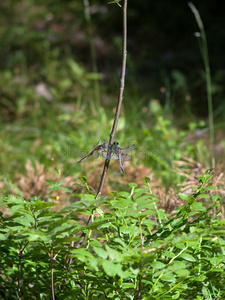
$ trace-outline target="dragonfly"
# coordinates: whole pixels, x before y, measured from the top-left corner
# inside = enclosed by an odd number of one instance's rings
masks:
[[[119,162],[121,169],[122,173],[126,173],[125,172],[123,164],[124,161],[129,161],[132,159],[132,155],[127,154],[133,150],[128,147],[129,148],[124,148],[120,147],[119,143],[116,141],[110,146],[108,145],[110,144],[105,141],[103,141],[103,142],[99,144],[99,143],[86,155],[79,160],[78,163],[80,163],[86,159],[97,153],[103,157],[109,160],[111,159],[115,160],[119,160]]]

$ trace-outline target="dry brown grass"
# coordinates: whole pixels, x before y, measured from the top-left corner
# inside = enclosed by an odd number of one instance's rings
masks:
[[[43,165],[36,161],[34,166],[29,159],[26,164],[26,174],[16,173],[16,180],[15,185],[8,190],[8,193],[15,194],[20,194],[27,200],[35,196],[47,201],[55,201],[58,205],[57,210],[63,206],[77,200],[74,195],[61,190],[55,192],[51,192],[50,187],[44,182],[48,179],[54,181],[64,181],[63,186],[70,189],[75,193],[83,192],[82,188],[73,184],[81,181],[78,177],[66,176],[59,176],[53,167],[48,169]],[[160,179],[155,176],[150,168],[138,163],[134,160],[132,164],[125,162],[125,168],[126,172],[123,176],[120,171],[119,162],[114,162],[110,163],[110,168],[103,191],[104,195],[108,195],[113,191],[120,189],[125,190],[129,190],[128,182],[136,182],[140,187],[144,187],[143,178],[146,176],[151,178],[151,186],[153,194],[159,199],[159,207],[169,213],[173,212],[175,207],[183,204],[183,202],[177,195],[177,187],[171,187],[169,190],[164,187]],[[188,193],[192,193],[191,187],[199,185],[198,176],[204,173],[209,167],[193,160],[192,158],[185,156],[179,161],[174,161],[174,171],[186,179],[178,187],[183,192]],[[96,193],[100,179],[104,161],[100,159],[89,161],[81,164],[82,175],[87,177],[89,187]],[[221,195],[221,197],[225,198],[225,183],[223,170],[225,166],[222,164],[214,165],[212,184],[218,186],[218,190],[215,190],[216,193]],[[4,183],[0,181],[0,186],[3,187]],[[222,206],[222,212],[224,216],[224,209]],[[62,165],[60,168],[63,175]]]

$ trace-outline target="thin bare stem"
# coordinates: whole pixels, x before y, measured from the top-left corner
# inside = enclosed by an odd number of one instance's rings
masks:
[[[20,277],[22,269],[22,263],[21,265],[22,260],[22,256],[23,252],[27,246],[29,244],[27,243],[29,242],[25,243],[24,247],[22,247],[22,243],[20,243],[20,249],[18,253],[19,259],[18,270],[18,274],[17,283],[18,281],[17,288],[18,297],[20,300],[21,288],[20,281]]]
[[[126,62],[127,52],[127,4],[128,0],[124,0],[123,11],[123,39],[122,60],[122,64],[120,80],[120,86],[117,105],[114,121],[110,135],[109,144],[109,146],[113,144],[119,118],[122,105],[124,89],[125,85]],[[101,178],[96,197],[100,197],[105,181],[110,160],[106,158]],[[82,232],[81,239],[77,244],[78,248],[82,244],[87,234],[83,233]],[[90,216],[86,224],[87,225],[91,222],[92,216]]]
[[[195,17],[197,23],[200,30],[201,44],[201,49],[205,68],[206,78],[207,97],[208,101],[208,106],[209,122],[210,140],[213,145],[214,142],[214,124],[213,115],[212,94],[212,90],[211,75],[210,68],[208,51],[207,42],[204,26],[199,13],[195,6],[194,6],[192,2],[189,2],[188,4],[192,11]]]
[[[122,64],[120,80],[120,88],[119,92],[117,106],[114,121],[112,128],[111,135],[110,133],[109,145],[113,144],[116,131],[120,114],[123,98],[124,89],[125,85],[125,77],[126,67],[127,47],[127,0],[124,0],[123,11],[123,39],[122,60]],[[109,165],[109,161],[110,160],[106,159],[102,174],[101,180],[99,186],[97,194],[97,198],[101,195],[104,184],[106,178],[107,172]]]

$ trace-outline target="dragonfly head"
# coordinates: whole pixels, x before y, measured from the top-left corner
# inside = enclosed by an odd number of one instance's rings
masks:
[[[116,141],[114,141],[113,145],[116,146],[118,146],[120,144]]]

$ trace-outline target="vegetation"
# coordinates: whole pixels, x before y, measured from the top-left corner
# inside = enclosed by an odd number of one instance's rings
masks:
[[[130,183],[130,192],[121,191],[109,197],[96,198],[88,187],[84,178],[83,188],[87,191],[77,196],[81,199],[63,208],[57,212],[50,210],[57,204],[39,199],[32,199],[29,203],[20,197],[11,195],[5,198],[8,209],[8,216],[1,219],[1,295],[3,299],[95,299],[99,298],[108,299],[222,299],[225,295],[224,269],[225,265],[224,254],[224,221],[219,216],[219,211],[213,215],[212,210],[219,206],[219,196],[215,195],[211,197],[212,202],[207,208],[198,200],[203,199],[210,199],[210,194],[216,187],[210,184],[212,176],[209,171],[199,177],[199,185],[194,187],[192,195],[180,194],[181,199],[185,200],[186,204],[176,208],[174,215],[170,215],[157,208],[158,199],[152,194],[149,178],[145,177],[145,187],[140,189],[136,183]],[[92,216],[92,223],[88,225],[82,223],[86,216]],[[56,191],[61,187],[61,183],[54,183],[51,188]],[[87,240],[84,244],[79,232],[86,233]],[[76,248],[68,247],[76,243]],[[81,242],[83,247],[79,248]]]
[[[189,7],[179,3],[170,19],[172,4],[168,1],[128,3],[128,50],[126,87],[115,139],[123,146],[133,146],[133,161],[124,163],[126,173],[121,175],[118,161],[110,162],[107,178],[100,198],[96,197],[104,161],[94,157],[77,165],[78,160],[92,149],[99,140],[109,140],[117,98],[119,78],[117,71],[121,63],[122,9],[123,1],[115,1],[109,6],[105,0],[95,1],[96,6],[86,1],[67,1],[1,0],[0,7],[0,106],[2,113],[0,117],[0,205],[0,299],[205,299],[225,299],[224,256],[224,156],[225,142],[223,134],[224,122],[224,105],[223,68],[216,63],[219,54],[211,44],[219,39],[214,37],[212,27],[217,26],[218,35],[222,32],[221,9],[217,11],[215,24],[209,1],[198,5],[200,17],[191,3],[200,32],[200,45],[204,66],[199,51],[188,38],[196,29],[192,13]],[[172,19],[185,26],[185,43],[177,33],[177,24]],[[165,19],[164,12],[169,20],[167,25],[159,18]],[[190,11],[190,19],[180,18]],[[191,17],[194,23],[189,26]]]

